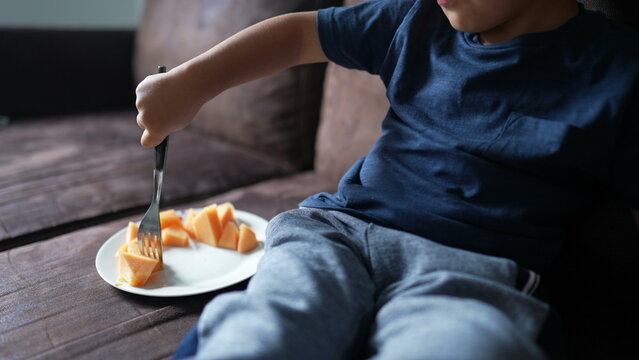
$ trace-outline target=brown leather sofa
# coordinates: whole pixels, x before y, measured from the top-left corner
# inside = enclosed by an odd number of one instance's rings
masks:
[[[280,13],[309,10],[343,3],[333,0],[215,0],[199,1],[147,0],[138,32],[104,31],[0,29],[0,117],[0,169],[0,358],[16,359],[29,358],[63,359],[74,358],[169,358],[184,334],[194,324],[205,303],[221,292],[242,289],[247,281],[209,294],[175,298],[150,298],[122,292],[104,283],[95,270],[95,256],[102,243],[131,220],[140,219],[151,198],[152,151],[140,147],[133,103],[134,86],[160,64],[175,66],[252,23]],[[375,77],[329,64],[298,67],[228,91],[206,105],[189,128],[171,137],[163,193],[163,207],[184,208],[231,200],[238,208],[269,218],[296,205],[304,197],[322,191],[334,191],[339,177],[379,137],[379,125],[388,105],[381,82]],[[600,203],[565,221],[571,237],[561,260],[546,278],[553,304],[560,310],[565,338],[565,354],[572,359],[636,359],[633,332],[626,329],[639,320],[633,288],[639,273],[635,255],[639,249],[639,238],[625,206],[602,188]],[[587,7],[602,10],[611,17],[638,26],[639,8],[634,0],[585,1]]]

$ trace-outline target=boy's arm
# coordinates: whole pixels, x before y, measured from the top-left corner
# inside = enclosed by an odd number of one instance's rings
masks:
[[[136,90],[138,114],[137,121],[139,126],[145,129],[141,139],[141,144],[148,147],[155,146],[171,133],[182,129],[188,125],[204,103],[229,88],[297,65],[328,61],[321,47],[316,24],[316,12],[303,12],[284,15],[265,20],[241,31],[202,54],[184,63],[164,74],[157,74],[149,76],[140,83]]]

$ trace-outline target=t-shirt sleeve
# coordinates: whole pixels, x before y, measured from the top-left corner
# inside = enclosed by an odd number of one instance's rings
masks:
[[[613,167],[613,184],[631,208],[639,210],[639,92],[634,98],[632,110],[629,112],[629,116],[625,125],[621,130],[621,134],[617,149]]]
[[[396,31],[415,2],[415,0],[370,0],[356,5],[345,7],[335,7],[319,10],[317,14],[317,23],[321,46],[327,57],[332,61],[344,67],[367,71],[367,72],[378,75]]]

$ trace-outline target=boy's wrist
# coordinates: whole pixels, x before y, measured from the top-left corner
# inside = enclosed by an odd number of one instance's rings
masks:
[[[211,78],[210,71],[207,71],[206,64],[199,64],[197,58],[184,63],[175,68],[170,72],[174,79],[179,83],[185,94],[188,94],[190,100],[196,102],[200,106],[212,99],[224,90],[215,85],[219,83]]]

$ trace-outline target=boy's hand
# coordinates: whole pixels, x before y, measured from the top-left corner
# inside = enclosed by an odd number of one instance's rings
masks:
[[[167,136],[186,127],[197,113],[202,105],[196,96],[191,96],[189,87],[184,75],[178,68],[169,72],[151,75],[145,78],[136,88],[136,106],[138,110],[137,123],[144,131],[141,138],[141,144],[146,147],[152,147],[158,145]]]

